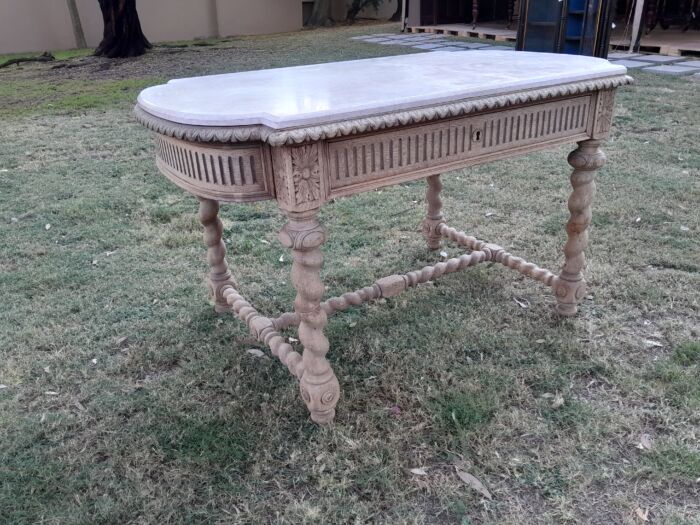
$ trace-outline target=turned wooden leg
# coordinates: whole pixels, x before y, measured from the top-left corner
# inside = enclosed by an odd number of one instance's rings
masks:
[[[320,247],[325,240],[325,230],[317,219],[317,209],[306,212],[287,212],[288,222],[280,233],[279,238],[283,245],[291,249],[293,258],[292,281],[297,293],[293,309],[300,316],[299,338],[304,348],[302,359],[304,371],[300,379],[300,387],[301,395],[309,410],[313,421],[321,424],[330,422],[334,419],[336,406],[340,393],[339,383],[326,357],[330,345],[324,333],[328,315],[321,307],[321,302],[324,292],[324,286],[320,276],[323,257]]]
[[[556,309],[561,315],[570,316],[577,312],[577,306],[585,294],[586,284],[582,273],[585,263],[584,251],[588,242],[588,227],[591,221],[592,213],[591,205],[595,192],[594,176],[596,171],[604,165],[606,159],[603,151],[599,148],[601,140],[586,140],[578,143],[579,147],[568,156],[568,162],[574,169],[571,179],[573,190],[568,202],[568,207],[570,211],[570,218],[567,224],[568,239],[564,248],[565,262],[559,276],[555,282],[555,292],[557,303]]]
[[[208,284],[210,292],[215,301],[215,311],[220,313],[231,310],[222,293],[222,288],[227,284],[236,287],[226,260],[226,248],[222,239],[223,225],[218,216],[219,205],[217,201],[199,197],[199,218],[204,227],[204,241],[208,248],[207,258],[210,268],[208,279]]]
[[[427,177],[426,200],[428,204],[427,215],[423,222],[423,232],[429,249],[434,250],[439,249],[442,236],[438,231],[439,225],[445,222],[442,212],[442,202],[440,195],[443,187],[439,175]]]

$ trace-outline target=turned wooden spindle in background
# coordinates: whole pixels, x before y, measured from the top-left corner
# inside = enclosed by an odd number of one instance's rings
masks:
[[[224,285],[236,286],[228,267],[226,256],[227,250],[222,239],[223,225],[218,216],[219,208],[219,203],[214,200],[199,197],[199,218],[204,228],[203,239],[208,248],[207,257],[210,268],[208,279],[208,285],[215,302],[215,310],[220,313],[231,310],[222,293]]]
[[[427,177],[426,201],[428,205],[427,214],[423,222],[423,235],[425,236],[429,250],[437,250],[440,246],[442,237],[439,231],[439,225],[445,222],[442,212],[442,201],[440,196],[443,186],[439,175]]]

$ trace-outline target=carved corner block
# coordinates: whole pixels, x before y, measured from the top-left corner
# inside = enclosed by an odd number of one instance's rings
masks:
[[[309,143],[298,146],[277,147],[272,149],[272,157],[276,195],[279,207],[285,211],[301,212],[319,208],[327,199],[328,192],[327,171],[322,143]]]
[[[591,138],[596,139],[602,139],[607,137],[610,132],[612,121],[614,105],[615,89],[607,89],[598,92],[596,100],[596,107],[594,124]]]

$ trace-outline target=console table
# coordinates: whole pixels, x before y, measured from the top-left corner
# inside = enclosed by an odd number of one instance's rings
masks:
[[[246,323],[251,332],[299,379],[301,395],[316,423],[332,422],[340,393],[339,383],[326,357],[330,345],[324,333],[328,315],[368,301],[394,296],[409,288],[482,262],[498,262],[552,287],[560,315],[574,315],[586,289],[582,273],[594,192],[594,172],[606,162],[599,144],[609,133],[616,87],[631,82],[624,67],[591,57],[505,51],[431,52],[427,53],[173,80],[142,91],[134,112],[138,121],[156,133],[156,164],[161,173],[187,192],[197,196],[211,271],[207,280],[218,312],[231,311]],[[503,247],[479,240],[447,225],[442,212],[440,173],[572,142],[579,144],[567,159],[573,168],[563,268],[558,275],[507,252]],[[421,178],[427,179],[427,213],[422,226],[428,248],[435,250],[445,238],[465,248],[465,254],[415,271],[382,278],[364,288],[323,301],[324,286],[319,274],[323,259],[321,248],[328,234],[318,219],[319,208],[329,200]],[[293,253],[292,281],[297,293],[293,310],[272,319],[263,315],[242,296],[229,270],[219,214],[219,201],[243,203],[273,198],[288,221],[279,234],[279,241]],[[296,352],[279,332],[297,324],[303,353]]]

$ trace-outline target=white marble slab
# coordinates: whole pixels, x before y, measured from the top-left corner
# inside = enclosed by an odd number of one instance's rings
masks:
[[[166,84],[149,88],[140,93],[138,101],[140,107],[153,115],[174,122],[185,124],[228,127],[259,124],[278,130],[302,126],[326,124],[331,122],[476,98],[625,74],[626,68],[598,58],[557,54],[476,50],[465,53],[437,52],[387,57],[172,80]]]

